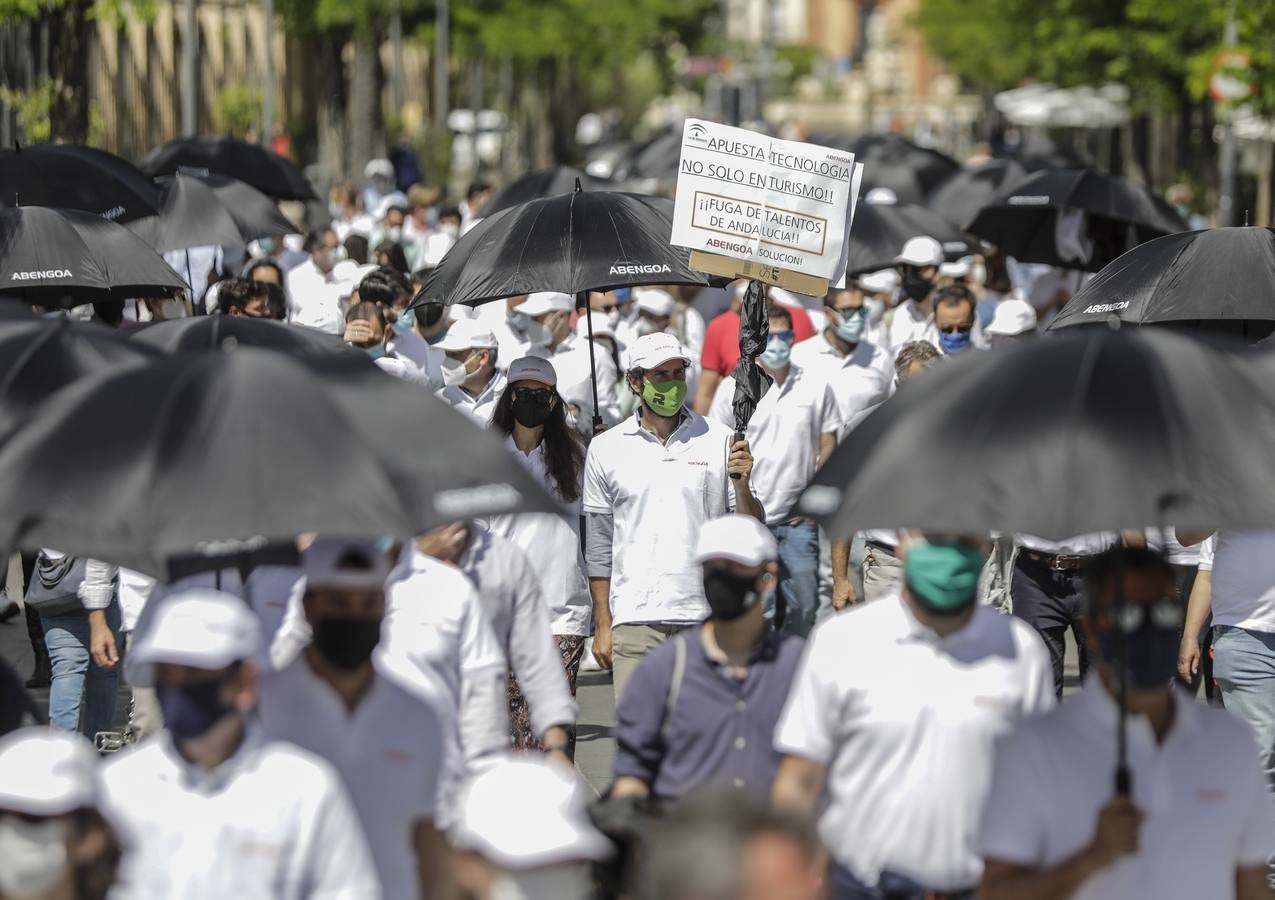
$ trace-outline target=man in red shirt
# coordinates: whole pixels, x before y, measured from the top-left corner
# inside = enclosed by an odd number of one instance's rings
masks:
[[[707,415],[717,388],[724,377],[731,374],[739,360],[739,339],[740,311],[748,281],[742,279],[733,282],[729,288],[732,297],[730,307],[710,321],[707,327],[701,359],[701,372],[693,408],[702,415]],[[768,305],[780,306],[791,314],[793,322],[794,342],[798,343],[814,335],[814,328],[806,311],[800,307],[776,303],[768,295]]]

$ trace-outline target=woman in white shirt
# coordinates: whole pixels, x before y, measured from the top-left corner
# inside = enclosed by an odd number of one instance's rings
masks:
[[[509,449],[562,505],[564,515],[526,514],[501,516],[490,522],[492,530],[518,545],[533,562],[552,620],[552,629],[573,696],[586,638],[592,630],[591,602],[580,543],[579,520],[585,447],[579,433],[567,424],[564,402],[556,389],[558,376],[550,360],[525,356],[510,365],[507,385],[496,406],[490,427],[506,436]],[[538,745],[529,723],[527,704],[515,684],[511,686],[510,705],[516,748],[530,748]]]

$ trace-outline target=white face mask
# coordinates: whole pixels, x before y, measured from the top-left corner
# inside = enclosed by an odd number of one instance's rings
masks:
[[[439,230],[444,234],[454,239],[459,236],[459,227],[457,224],[450,222],[439,224]]]
[[[401,241],[402,235],[402,228],[398,226],[392,226],[385,229],[384,235],[384,239],[397,243]]]
[[[67,865],[66,831],[64,822],[58,819],[29,822],[14,816],[2,816],[0,823],[0,895],[18,900],[40,896],[52,889],[66,873]]]
[[[618,310],[614,310],[607,314],[606,321],[609,328],[614,332],[620,322],[620,314]]]
[[[447,357],[442,360],[441,367],[444,386],[454,386],[462,384],[477,368],[471,371],[468,367],[469,362],[476,355],[472,354],[463,362]]]
[[[532,318],[528,323],[526,331],[526,336],[530,344],[537,347],[546,347],[553,341],[553,331],[547,325]]]
[[[640,316],[634,324],[634,330],[639,337],[651,334],[656,331],[655,325],[648,319]]]
[[[865,305],[868,310],[868,317],[869,323],[874,325],[882,322],[886,307],[884,301],[875,297],[865,297]]]
[[[568,863],[527,870],[502,872],[491,885],[489,895],[492,900],[583,900],[591,895],[592,887],[587,864]]]

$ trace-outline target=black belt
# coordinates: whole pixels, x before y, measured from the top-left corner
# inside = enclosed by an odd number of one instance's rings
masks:
[[[1095,557],[1091,555],[1072,555],[1054,554],[1038,551],[1025,547],[1019,547],[1019,558],[1028,560],[1054,572],[1075,572],[1084,570],[1091,564]]]
[[[897,548],[874,540],[865,540],[865,548],[879,551],[893,557],[897,557]]]

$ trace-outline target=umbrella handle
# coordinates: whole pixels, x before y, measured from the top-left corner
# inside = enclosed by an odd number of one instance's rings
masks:
[[[733,436],[732,444],[745,439],[745,435],[741,431],[736,431]],[[731,473],[729,477],[733,480],[739,480],[741,477],[740,473]]]
[[[588,303],[588,292],[584,291],[576,293],[576,311],[583,311],[586,321],[589,348],[590,376],[593,404],[592,425],[595,434],[603,424],[599,409],[594,341],[591,312]],[[576,189],[580,189],[578,179]]]

